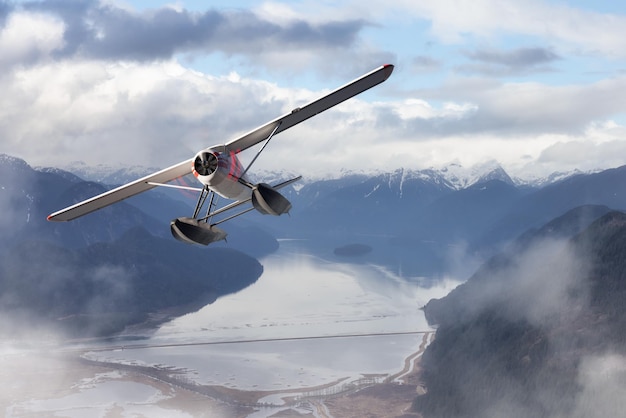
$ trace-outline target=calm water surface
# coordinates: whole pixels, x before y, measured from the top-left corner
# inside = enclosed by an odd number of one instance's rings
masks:
[[[326,261],[301,252],[294,243],[283,243],[279,252],[262,260],[265,272],[256,283],[236,294],[226,296],[194,313],[183,316],[163,325],[146,344],[169,346],[91,353],[92,358],[124,363],[173,367],[186,371],[188,378],[203,384],[216,384],[245,389],[281,389],[311,386],[328,383],[341,378],[355,378],[364,374],[390,374],[402,369],[406,357],[416,351],[422,339],[421,334],[399,335],[366,335],[430,331],[420,309],[430,298],[444,296],[456,283],[447,280],[441,286],[425,289],[373,265],[356,265]],[[206,345],[171,346],[171,344],[210,343]]]

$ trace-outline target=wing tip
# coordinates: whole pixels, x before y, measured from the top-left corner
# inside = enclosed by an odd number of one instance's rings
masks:
[[[385,79],[383,80],[387,80],[392,73],[395,67],[393,64],[385,64],[382,66],[385,74]]]
[[[59,215],[58,213],[55,213],[48,215],[46,219],[50,222],[58,222],[67,221],[64,219],[59,219]]]

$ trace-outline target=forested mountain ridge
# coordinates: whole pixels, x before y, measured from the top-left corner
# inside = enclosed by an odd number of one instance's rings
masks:
[[[0,322],[0,332],[12,335],[27,328],[46,327],[75,336],[108,335],[122,331],[126,326],[142,323],[158,314],[162,320],[196,310],[220,296],[242,289],[259,279],[263,269],[258,260],[233,248],[202,248],[182,244],[169,236],[168,221],[157,220],[150,215],[168,212],[168,204],[177,207],[177,202],[162,198],[154,213],[146,213],[125,201],[69,223],[46,222],[46,215],[62,207],[105,190],[101,184],[83,181],[70,173],[58,170],[35,171],[22,160],[1,155],[0,162],[0,313],[5,320]],[[253,243],[253,251],[272,252],[278,245],[275,239],[254,229],[234,228],[234,239]]]
[[[429,393],[416,399],[414,407],[426,417],[513,417],[618,416],[623,392],[626,323],[626,214],[599,207],[585,207],[571,211],[537,231],[524,236],[506,252],[493,258],[465,283],[442,299],[429,302],[425,308],[427,319],[438,326],[435,340],[423,356],[423,377]],[[609,373],[589,366],[617,360],[623,366],[614,368],[608,375],[598,380],[596,373]],[[589,219],[603,212],[602,216],[587,226]],[[610,397],[596,396],[604,390]]]

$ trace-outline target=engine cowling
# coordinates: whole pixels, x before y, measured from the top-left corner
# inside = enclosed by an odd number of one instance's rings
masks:
[[[200,151],[196,156],[194,160],[193,167],[193,173],[196,177],[201,176],[203,177],[210,176],[217,171],[219,164],[219,159],[218,154],[212,151]]]
[[[250,188],[245,185],[246,181],[240,181],[244,168],[234,152],[220,152],[218,148],[208,148],[197,153],[193,160],[191,169],[193,174],[200,183],[211,188],[215,192],[223,197],[234,200],[247,199],[250,194]]]

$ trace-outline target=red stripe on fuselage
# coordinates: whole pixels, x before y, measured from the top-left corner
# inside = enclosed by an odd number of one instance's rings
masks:
[[[241,163],[237,157],[235,152],[232,151],[227,154],[220,154],[218,157],[218,167],[228,170],[228,178],[234,180],[238,180],[243,172],[243,168]]]
[[[236,155],[235,151],[231,151],[230,154],[230,166],[229,175],[228,175],[231,179],[238,180],[240,177],[242,173],[242,166]]]

